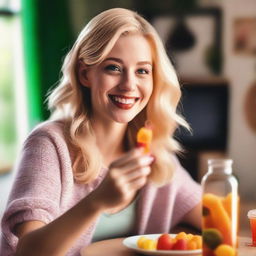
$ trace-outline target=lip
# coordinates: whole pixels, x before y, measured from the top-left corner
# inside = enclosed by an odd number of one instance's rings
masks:
[[[123,95],[113,94],[109,94],[108,96],[112,103],[117,107],[124,110],[128,110],[131,109],[140,98],[141,97],[131,96]],[[114,99],[118,98],[126,100],[135,100],[131,103],[125,103],[119,102]]]
[[[132,96],[130,96],[115,94],[109,94],[109,97],[118,97],[126,99],[133,99],[137,100],[141,97]]]

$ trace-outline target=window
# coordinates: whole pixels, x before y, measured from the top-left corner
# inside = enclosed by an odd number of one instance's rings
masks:
[[[20,0],[0,0],[0,36],[1,34],[0,44],[0,118],[0,174],[11,170],[16,157],[16,153],[21,141],[23,140],[27,132],[28,128],[26,105],[24,79],[22,45],[20,7]]]

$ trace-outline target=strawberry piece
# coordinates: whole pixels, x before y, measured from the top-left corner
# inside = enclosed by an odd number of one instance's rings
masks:
[[[174,243],[170,235],[166,233],[164,234],[163,234],[158,238],[157,245],[157,250],[171,250],[174,244]]]
[[[187,241],[184,239],[178,239],[174,245],[173,245],[172,249],[175,250],[187,250]]]

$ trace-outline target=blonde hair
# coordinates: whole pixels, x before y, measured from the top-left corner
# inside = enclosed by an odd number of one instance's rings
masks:
[[[156,156],[157,161],[153,164],[150,179],[158,184],[163,184],[170,180],[172,176],[174,168],[173,160],[170,154],[179,149],[179,145],[172,136],[178,124],[179,125],[187,126],[183,118],[176,113],[176,108],[181,96],[180,88],[176,73],[165,51],[163,44],[156,31],[147,21],[135,12],[126,9],[118,8],[114,8],[103,12],[92,19],[81,32],[72,48],[65,58],[62,70],[63,75],[58,86],[52,91],[48,99],[49,110],[52,110],[52,119],[64,119],[66,124],[67,132],[71,147],[74,152],[73,169],[75,180],[80,183],[88,183],[97,177],[102,166],[102,159],[99,159],[100,153],[97,147],[95,137],[90,122],[91,106],[89,89],[82,86],[79,82],[77,74],[78,61],[81,60],[88,65],[93,65],[101,62],[105,58],[121,35],[133,32],[139,33],[147,38],[152,50],[153,58],[153,81],[154,83],[152,95],[145,109],[140,113],[128,124],[127,131],[127,137],[129,148],[135,146],[136,142],[136,134],[139,128],[143,126],[146,120],[150,121],[153,127],[152,153]]]

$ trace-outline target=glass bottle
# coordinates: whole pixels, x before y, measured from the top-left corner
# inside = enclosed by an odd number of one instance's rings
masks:
[[[232,175],[232,166],[233,160],[229,159],[210,159],[208,162],[208,171],[202,179],[202,187],[203,191],[202,200],[203,213],[202,224],[203,246],[203,256],[237,255],[237,244],[238,222],[238,210],[239,200],[237,179]]]

